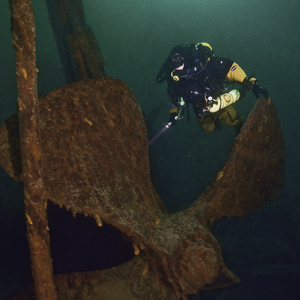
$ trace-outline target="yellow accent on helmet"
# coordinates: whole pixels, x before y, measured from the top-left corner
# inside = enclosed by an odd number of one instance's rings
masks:
[[[203,46],[208,47],[212,52],[212,48],[211,45],[205,42],[200,42],[202,43],[198,43],[197,45],[201,44]]]

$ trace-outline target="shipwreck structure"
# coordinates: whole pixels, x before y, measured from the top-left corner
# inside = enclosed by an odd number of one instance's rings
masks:
[[[230,157],[209,188],[185,210],[169,215],[150,180],[147,131],[139,104],[131,90],[121,81],[106,77],[101,59],[96,59],[98,68],[89,69],[89,62],[96,53],[89,53],[91,32],[81,28],[82,22],[75,22],[74,14],[70,14],[75,33],[68,36],[73,45],[70,49],[76,49],[75,65],[81,80],[68,84],[37,99],[33,15],[30,0],[11,1],[16,58],[18,89],[18,115],[13,116],[0,127],[0,163],[13,179],[24,182],[28,237],[31,255],[34,286],[12,296],[11,299],[88,299],[119,300],[187,299],[188,295],[203,289],[218,289],[238,283],[238,279],[224,264],[220,247],[207,225],[223,216],[240,216],[263,207],[275,198],[283,182],[284,156],[284,143],[275,107],[270,99],[259,99],[235,141]],[[100,227],[103,221],[117,228],[132,241],[136,257],[123,265],[107,270],[61,274],[53,276],[48,233],[47,206],[48,200],[71,211],[74,215],[83,213],[94,218]],[[46,1],[55,7],[73,12],[80,1]]]

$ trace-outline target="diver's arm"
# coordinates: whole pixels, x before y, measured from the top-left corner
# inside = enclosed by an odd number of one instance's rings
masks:
[[[165,81],[167,77],[167,73],[168,71],[166,61],[162,66],[156,77],[156,81],[159,85],[160,84]]]
[[[267,90],[259,86],[258,86],[256,78],[252,77],[248,77],[244,71],[238,64],[234,62],[231,66],[229,71],[226,76],[226,80],[227,79],[231,81],[235,81],[241,83],[242,86],[250,92],[251,91],[254,93],[257,99],[259,98],[259,94],[261,94],[266,98],[268,98],[268,94]]]
[[[234,61],[230,68],[226,76],[226,80],[227,78],[228,80],[242,83],[247,76],[243,69],[236,63]],[[255,78],[254,80],[256,80]]]

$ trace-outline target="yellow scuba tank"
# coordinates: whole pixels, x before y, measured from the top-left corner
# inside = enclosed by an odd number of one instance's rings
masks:
[[[208,109],[209,112],[214,113],[234,103],[240,99],[240,95],[239,91],[234,89],[228,93],[223,94],[215,99],[207,99]]]

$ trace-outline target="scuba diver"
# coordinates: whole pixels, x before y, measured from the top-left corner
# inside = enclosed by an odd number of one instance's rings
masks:
[[[176,124],[176,121],[182,118],[186,104],[191,103],[198,121],[206,132],[212,132],[216,126],[215,122],[218,118],[226,124],[230,126],[235,126],[240,124],[240,119],[237,118],[236,112],[231,104],[239,100],[240,94],[238,90],[234,89],[229,91],[225,84],[226,81],[235,82],[239,82],[246,90],[252,91],[258,99],[260,94],[268,98],[268,92],[263,88],[258,86],[256,78],[252,77],[248,77],[241,67],[236,63],[229,59],[221,57],[216,57],[213,53],[212,47],[207,43],[198,43],[189,45],[181,44],[173,48],[168,57],[162,66],[156,78],[156,82],[160,84],[166,80],[168,85],[168,92],[171,98],[169,109],[170,115],[168,126]]]

